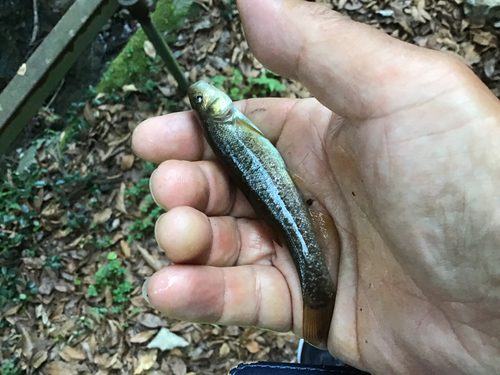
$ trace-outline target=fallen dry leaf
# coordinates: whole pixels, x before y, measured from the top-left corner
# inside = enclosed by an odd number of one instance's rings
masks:
[[[137,245],[137,249],[148,264],[154,271],[158,271],[163,268],[163,266],[162,262],[158,259],[154,258],[148,251],[139,245]]]
[[[19,76],[23,76],[25,75],[27,70],[27,66],[26,63],[23,63],[19,68],[17,72],[17,73]]]
[[[170,350],[174,348],[181,347],[185,347],[190,344],[183,338],[173,333],[166,328],[162,328],[151,342],[146,346],[149,348],[157,348],[163,351]]]
[[[22,326],[21,329],[21,334],[22,334],[20,343],[21,343],[22,352],[25,357],[29,359],[32,357],[35,346],[39,341],[39,339],[36,333],[32,331],[27,329],[26,327]]]
[[[121,212],[125,214],[127,214],[128,213],[125,205],[125,192],[126,188],[125,183],[122,182],[120,185],[120,188],[117,193],[115,203],[115,208]]]
[[[127,84],[129,85],[124,85],[122,86],[122,90],[125,92],[135,92],[139,91],[135,85],[133,84]]]
[[[47,364],[44,368],[44,373],[48,375],[77,375],[78,371],[71,365],[63,362],[58,361],[54,361]]]
[[[66,362],[70,362],[75,360],[80,361],[78,360],[83,360],[86,358],[85,354],[82,350],[68,346],[65,346],[59,353],[59,354]]]
[[[121,160],[121,169],[124,170],[130,170],[132,167],[134,163],[135,158],[134,155],[130,154],[128,155],[124,155]]]
[[[13,316],[11,315],[16,315],[21,307],[23,306],[22,304],[18,304],[16,305],[15,305],[10,308],[4,313],[4,317]]]
[[[255,341],[250,341],[245,345],[247,349],[250,353],[257,353],[260,349],[259,344]]]
[[[147,330],[138,333],[131,338],[130,341],[132,343],[142,343],[146,342],[150,339],[155,335],[157,331],[155,330]]]
[[[143,314],[138,318],[138,322],[144,326],[150,328],[154,328],[163,327],[167,325],[167,324],[163,319],[158,316],[154,314],[148,313],[144,314]]]
[[[121,240],[120,243],[121,253],[122,251],[123,258],[127,259],[130,258],[131,253],[131,249],[130,245],[127,241]]]
[[[145,371],[149,370],[156,362],[157,354],[157,350],[152,350],[145,353],[140,354],[138,358],[139,365],[138,363],[138,365],[134,370],[133,374],[136,375],[141,374]]]
[[[181,358],[177,357],[171,357],[171,358],[169,362],[169,366],[174,375],[186,375],[187,371],[187,367],[185,363]]]
[[[98,368],[105,369],[109,369],[113,367],[117,361],[118,359],[118,354],[111,356],[104,354],[100,355],[98,354],[94,356],[94,363],[100,367]]]
[[[147,39],[144,43],[144,47],[143,47],[145,52],[149,57],[154,58],[156,55],[156,51],[152,43],[148,40]]]
[[[492,33],[484,31],[477,31],[473,33],[473,41],[480,45],[485,46],[497,47],[496,46],[496,38]]]
[[[58,202],[52,201],[42,210],[41,215],[47,218],[56,218],[60,217],[64,210],[60,209],[60,205]]]
[[[219,351],[220,358],[221,357],[226,357],[230,352],[230,348],[228,344],[227,343],[223,343],[220,348]]]
[[[45,295],[49,295],[52,291],[54,287],[54,283],[50,277],[43,277],[40,285],[38,288],[39,293]]]
[[[109,220],[112,214],[112,209],[108,207],[102,211],[98,212],[93,215],[93,219],[92,219],[95,224],[102,224]]]
[[[33,368],[37,369],[47,360],[48,356],[48,352],[45,350],[41,350],[37,352],[36,352],[32,359],[32,364]]]

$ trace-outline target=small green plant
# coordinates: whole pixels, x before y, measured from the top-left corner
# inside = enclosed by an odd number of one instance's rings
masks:
[[[142,219],[138,219],[134,221],[130,227],[130,234],[127,239],[127,242],[131,242],[134,240],[139,240],[145,236],[153,233],[155,225],[155,221],[159,218],[163,209],[160,207],[156,207],[150,210],[148,206],[142,206],[141,211],[145,212],[149,212],[146,218]]]
[[[210,78],[210,80],[213,84],[214,86],[218,88],[222,86],[226,80],[227,78],[224,76],[220,75],[216,75],[216,76]]]
[[[119,305],[113,309],[113,313],[115,313],[122,312],[124,307],[124,303],[129,300],[130,297],[130,293],[132,289],[132,286],[129,281],[125,281],[125,282],[120,284],[114,289],[112,293],[113,295],[113,301]]]
[[[23,257],[25,257],[34,258],[36,255],[36,248],[28,248],[23,250]],[[39,225],[39,223],[36,224]]]
[[[108,312],[108,309],[103,307],[93,307],[90,309],[92,313],[96,314],[96,316],[100,319],[102,319],[104,317],[104,313]]]
[[[20,301],[19,300],[17,294],[17,290],[16,286],[23,284],[20,280],[16,278],[18,270],[17,268],[13,268],[1,267],[0,272],[0,305],[6,306],[12,302],[16,303]]]
[[[216,87],[224,89],[229,92],[229,95],[232,100],[236,101],[251,97],[273,96],[275,92],[280,92],[286,90],[286,87],[275,77],[280,77],[269,71],[256,78],[248,78],[245,83],[244,75],[237,69],[233,69],[233,75],[230,81],[225,76],[219,75],[214,76],[210,80]]]
[[[84,329],[94,330],[93,329],[92,321],[88,318],[84,316],[80,316],[76,322],[76,325]]]
[[[147,193],[149,189],[149,177],[147,178],[143,178],[133,187],[125,191],[125,194],[134,196],[138,196],[137,197],[146,192]]]
[[[16,157],[6,158],[2,164],[2,173],[0,173],[0,244],[0,313],[11,305],[30,300],[37,292],[36,285],[19,272],[18,266],[22,257],[32,257],[44,255],[43,249],[34,245],[34,239],[45,237],[37,234],[43,230],[58,231],[71,237],[87,231],[91,225],[91,208],[103,203],[102,192],[112,187],[92,182],[99,172],[83,172],[76,170],[70,173],[65,172],[73,156],[63,154],[58,148],[60,133],[47,128],[42,136],[35,140],[26,149],[17,151]],[[75,136],[88,126],[81,115],[85,102],[76,103],[69,109],[64,121],[68,123],[75,123]],[[89,88],[89,100],[102,103],[114,100],[113,94],[101,95],[97,98],[96,90]],[[58,161],[59,168],[49,170],[39,167],[46,163],[38,157],[45,154]],[[47,258],[44,267],[61,268],[62,256],[54,255]],[[55,214],[61,213],[59,217],[48,219],[40,214],[50,205],[57,207]],[[107,239],[96,247],[106,247]],[[47,201],[40,199],[44,196],[53,196]],[[73,141],[69,131],[66,139]],[[56,224],[48,224],[49,220]]]
[[[14,303],[31,300],[32,295],[38,291],[32,281],[27,281],[22,275],[18,274],[18,263],[21,257],[35,257],[36,251],[32,242],[33,233],[38,232],[41,228],[40,220],[38,214],[34,209],[34,202],[41,187],[51,189],[45,178],[47,174],[47,170],[38,167],[36,159],[36,150],[41,141],[34,141],[32,145],[20,155],[20,160],[17,166],[8,163],[4,166],[5,170],[0,176],[0,228],[0,262],[2,266],[0,270],[0,312]]]
[[[19,367],[18,362],[19,364],[19,358],[15,357],[5,361],[0,368],[0,374],[5,375],[21,375],[24,371]]]
[[[157,82],[150,79],[148,79],[145,83],[142,89],[142,91],[150,97],[153,91],[158,85],[158,83]]]
[[[53,255],[46,260],[44,264],[44,267],[55,268],[60,268],[61,266],[61,260],[63,258],[59,255]]]
[[[153,198],[149,192],[150,177],[146,177],[141,179],[135,186],[125,191],[129,205],[133,205],[134,204],[139,206],[139,210],[145,214],[145,217],[135,220],[129,228],[130,233],[127,239],[128,242],[141,239],[153,233],[154,229],[154,223],[159,217],[163,209],[155,204]],[[153,171],[156,165],[148,162],[143,169],[144,173],[149,174]]]
[[[63,132],[61,137],[59,141],[59,148],[62,152],[69,144],[85,139],[86,136],[91,126],[86,122],[84,118],[77,116],[70,123]]]
[[[6,307],[13,303],[18,303],[22,301],[30,301],[33,294],[39,293],[35,283],[31,280],[25,283],[22,279],[18,278],[18,269],[14,267],[10,268],[4,267],[0,267],[0,306]],[[21,293],[17,292],[20,288]]]
[[[106,237],[98,239],[97,239],[93,237],[89,239],[84,240],[82,246],[85,248],[89,248],[97,250],[103,250],[108,248],[113,244],[113,240],[107,236]]]
[[[260,77],[256,78],[248,78],[248,82],[255,87],[256,86],[260,88],[260,92],[261,96],[269,95],[277,91],[285,91],[286,87],[277,79],[273,77],[268,77],[264,72]]]
[[[154,75],[157,75],[161,70],[161,64],[162,60],[159,55],[155,55],[154,57],[150,58],[147,62],[147,70]]]
[[[67,228],[72,232],[77,230],[82,229],[88,226],[90,222],[90,219],[87,212],[83,213],[84,212],[76,212],[68,211],[66,214],[68,218],[67,224]],[[74,208],[78,209],[78,206]]]
[[[114,313],[122,311],[125,303],[129,300],[132,287],[129,281],[126,281],[125,278],[127,271],[125,267],[123,267],[115,252],[110,252],[107,257],[109,262],[98,270],[94,278],[94,284],[89,286],[88,291],[88,297],[95,297],[107,286],[112,290],[113,300],[117,305],[113,311]]]

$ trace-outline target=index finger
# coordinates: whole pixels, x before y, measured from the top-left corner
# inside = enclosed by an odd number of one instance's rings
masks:
[[[202,130],[193,112],[187,111],[147,119],[135,128],[132,138],[132,147],[138,156],[151,162],[160,163],[166,160],[172,159],[193,161],[213,159],[214,155],[203,135]],[[256,124],[271,142],[275,143],[278,138],[287,119],[289,111],[298,103],[299,99],[280,98],[260,98],[256,99],[248,99],[234,103],[248,118]],[[308,106],[322,106],[314,99],[300,99],[302,103]]]

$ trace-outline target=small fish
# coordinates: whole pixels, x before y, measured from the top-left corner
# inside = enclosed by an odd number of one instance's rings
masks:
[[[314,345],[326,344],[335,298],[335,288],[318,243],[309,212],[287,169],[279,152],[257,127],[236,108],[229,96],[206,82],[200,81],[189,87],[188,94],[191,105],[202,126],[205,137],[220,162],[247,198],[259,217],[283,240],[290,252],[297,268],[300,278],[303,301],[303,338]]]

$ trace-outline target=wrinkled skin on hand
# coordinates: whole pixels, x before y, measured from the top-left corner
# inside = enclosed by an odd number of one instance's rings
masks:
[[[331,215],[340,234],[329,250],[329,261],[335,265],[338,293],[327,346],[333,355],[354,366],[376,374],[493,374],[500,370],[500,193],[500,103],[473,73],[456,57],[402,43],[365,25],[357,24],[318,4],[292,0],[240,0],[238,4],[250,47],[257,58],[270,70],[302,82],[316,99],[254,99],[238,103],[239,108],[276,144],[291,171],[307,183],[300,187]],[[156,238],[174,265],[157,272],[146,287],[151,304],[168,316],[194,321],[257,326],[301,334],[301,301],[299,281],[289,254],[270,239],[247,202],[215,160],[191,112],[149,119],[135,129],[132,145],[139,156],[161,164],[152,176],[151,185],[156,202],[169,211],[157,221]]]

